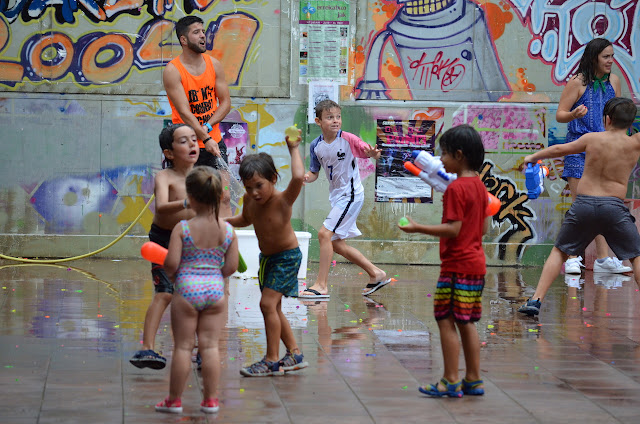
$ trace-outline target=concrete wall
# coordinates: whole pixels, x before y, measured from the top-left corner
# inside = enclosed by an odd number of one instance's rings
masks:
[[[637,48],[640,44],[640,6],[634,1],[571,1],[551,6],[546,0],[514,1],[438,1],[431,10],[420,1],[287,2],[270,0],[89,2],[85,1],[60,3],[31,1],[0,4],[0,140],[5,153],[0,160],[0,253],[13,256],[67,256],[88,252],[109,243],[133,222],[153,193],[152,175],[160,168],[161,153],[156,139],[170,111],[160,79],[165,64],[180,52],[172,24],[186,13],[195,13],[204,19],[210,53],[222,60],[231,89],[233,108],[226,125],[232,171],[245,154],[262,150],[273,155],[282,175],[280,189],[289,181],[289,157],[283,141],[283,130],[294,122],[303,130],[306,164],[310,142],[319,134],[316,126],[307,124],[308,85],[300,83],[300,46],[303,41],[299,21],[325,4],[349,9],[349,39],[346,84],[340,87],[344,129],[355,133],[371,144],[376,144],[376,119],[424,119],[434,121],[437,136],[454,124],[469,123],[481,132],[487,155],[481,178],[503,203],[485,240],[489,264],[539,264],[543,262],[571,200],[565,183],[560,178],[562,160],[547,161],[551,171],[542,198],[528,200],[520,167],[525,154],[565,140],[566,125],[555,122],[555,108],[566,80],[574,73],[585,43],[596,35],[613,40],[616,62],[613,72],[621,78],[624,96],[640,99],[640,64]],[[360,166],[367,197],[358,223],[364,235],[352,243],[377,262],[438,263],[437,239],[405,235],[394,227],[399,217],[408,214],[425,223],[440,222],[440,195],[435,193],[433,204],[375,202],[375,163],[361,160]],[[315,233],[329,210],[326,180],[322,175],[318,182],[306,186],[294,209],[294,228]],[[100,255],[112,257],[135,255],[152,221],[153,205],[124,239]],[[636,169],[629,182],[628,203],[635,213],[640,191]],[[312,242],[310,258],[317,258],[317,243]]]

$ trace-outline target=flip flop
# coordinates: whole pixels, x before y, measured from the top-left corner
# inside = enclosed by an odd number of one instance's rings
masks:
[[[329,294],[322,294],[319,292],[313,289],[306,289],[297,297],[300,299],[322,299],[327,300],[331,297],[330,296]],[[305,295],[306,291],[307,292],[312,294],[307,294]]]
[[[371,294],[383,287],[391,282],[391,278],[388,279],[383,281],[379,281],[375,283],[370,283],[366,285],[365,290],[362,294],[366,296]]]

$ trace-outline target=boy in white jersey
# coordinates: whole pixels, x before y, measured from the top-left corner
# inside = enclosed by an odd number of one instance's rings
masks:
[[[318,233],[320,248],[320,261],[318,275],[315,284],[304,291],[300,298],[315,299],[329,299],[327,284],[331,260],[334,252],[339,254],[360,267],[371,277],[362,295],[369,295],[390,282],[384,271],[374,265],[358,250],[346,244],[345,239],[362,235],[355,222],[364,202],[364,189],[361,182],[356,158],[380,158],[381,151],[364,142],[355,135],[341,130],[341,110],[338,104],[330,100],[323,100],[315,108],[316,116],[315,121],[321,128],[322,134],[310,144],[310,170],[305,175],[305,183],[311,183],[318,178],[320,168],[324,168],[329,183],[331,210]]]

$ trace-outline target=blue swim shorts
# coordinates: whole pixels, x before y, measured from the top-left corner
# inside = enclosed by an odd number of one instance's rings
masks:
[[[298,289],[298,281],[297,277],[302,260],[302,253],[298,246],[296,248],[267,256],[260,254],[260,267],[258,276],[261,291],[266,287],[290,297],[297,297],[299,292]]]

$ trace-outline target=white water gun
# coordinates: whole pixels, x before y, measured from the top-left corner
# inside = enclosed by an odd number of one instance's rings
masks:
[[[447,173],[441,161],[426,151],[420,150],[413,150],[412,155],[415,165],[410,162],[405,162],[404,167],[414,175],[419,177],[428,184],[435,190],[439,192],[444,192],[446,189],[449,183],[457,178],[456,174]]]

